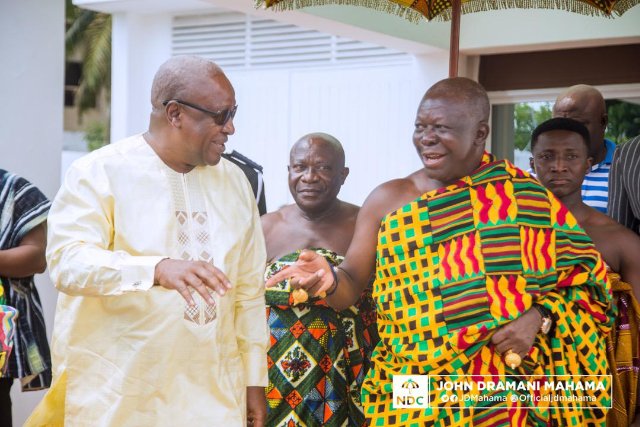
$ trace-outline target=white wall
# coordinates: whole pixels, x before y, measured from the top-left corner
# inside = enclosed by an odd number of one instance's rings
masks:
[[[111,105],[111,138],[112,142],[136,133],[146,131],[150,109],[150,90],[153,77],[158,67],[170,56],[171,48],[171,16],[167,14],[138,14],[130,12],[116,13],[112,18],[112,82]]]
[[[273,210],[286,203],[292,203],[287,184],[287,167],[290,148],[296,140],[305,134],[317,131],[329,133],[338,138],[345,148],[347,165],[350,169],[350,174],[339,197],[352,203],[361,204],[372,189],[383,181],[407,175],[421,166],[411,142],[414,119],[418,101],[427,87],[416,78],[416,66],[411,64],[382,66],[371,68],[357,67],[337,69],[318,69],[228,72],[229,77],[235,87],[239,109],[235,119],[236,133],[226,146],[230,149],[236,149],[264,166],[268,209]]]
[[[0,0],[0,56],[2,63],[0,70],[1,94],[0,115],[3,119],[0,129],[0,167],[18,173],[33,182],[51,199],[59,187],[60,162],[63,128],[64,16],[64,2],[47,0]],[[21,425],[45,392],[21,393],[17,382],[12,389],[14,425]],[[36,281],[43,302],[49,337],[51,333],[56,293],[46,274],[37,276]]]

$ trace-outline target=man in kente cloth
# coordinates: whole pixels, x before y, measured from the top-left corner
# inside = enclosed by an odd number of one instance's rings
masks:
[[[486,92],[479,84],[463,77],[441,80],[426,92],[418,108],[412,142],[425,166],[405,178],[389,181],[374,189],[360,210],[352,242],[340,267],[333,270],[323,258],[309,251],[302,253],[296,263],[268,280],[269,287],[289,276],[291,286],[301,288],[313,295],[324,295],[328,304],[339,311],[355,301],[374,273],[373,296],[377,304],[380,338],[362,391],[365,414],[371,426],[480,425],[502,426],[605,425],[610,386],[605,377],[603,391],[496,391],[491,394],[516,401],[468,402],[432,402],[428,407],[401,408],[393,401],[392,384],[394,375],[440,375],[454,380],[456,375],[472,375],[483,380],[506,381],[511,374],[540,378],[556,375],[575,375],[583,378],[609,374],[604,343],[612,321],[611,295],[603,261],[591,242],[568,211],[550,192],[525,172],[485,152],[490,106]],[[595,402],[520,400],[520,393],[526,398],[576,395]],[[432,387],[429,398],[438,397]]]

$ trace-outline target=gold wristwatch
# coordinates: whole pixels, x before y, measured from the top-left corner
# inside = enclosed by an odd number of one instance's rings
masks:
[[[540,328],[540,332],[546,335],[549,333],[553,324],[551,313],[547,308],[539,304],[534,303],[533,306],[540,314],[542,319],[542,323]]]

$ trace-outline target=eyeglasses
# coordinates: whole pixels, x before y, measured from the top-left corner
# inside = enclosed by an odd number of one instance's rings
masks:
[[[181,104],[199,111],[204,113],[212,117],[216,125],[220,126],[224,126],[230,119],[233,119],[237,110],[237,105],[233,106],[233,107],[217,111],[211,111],[197,105],[177,99],[170,99],[162,102],[162,105],[165,106],[170,102],[175,102]]]

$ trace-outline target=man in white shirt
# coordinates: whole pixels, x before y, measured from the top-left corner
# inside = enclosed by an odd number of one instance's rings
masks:
[[[54,384],[51,395],[65,398],[62,418],[65,426],[245,426],[263,426],[266,410],[263,386],[268,385],[266,359],[268,343],[262,275],[266,256],[257,207],[250,186],[241,169],[221,157],[229,135],[234,134],[233,118],[237,107],[233,87],[219,67],[200,57],[173,57],[159,68],[152,87],[149,131],[109,145],[73,163],[54,202],[49,219],[49,244],[47,254],[52,280],[60,291],[53,335]]]

